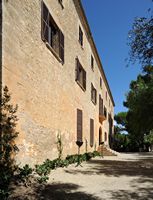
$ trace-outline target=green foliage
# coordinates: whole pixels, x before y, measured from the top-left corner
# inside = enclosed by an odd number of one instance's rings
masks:
[[[136,149],[143,146],[149,136],[147,136],[153,128],[153,47],[153,18],[151,8],[148,14],[148,18],[143,17],[135,19],[133,25],[132,29],[129,33],[129,39],[128,44],[130,47],[130,61],[134,62],[138,60],[141,65],[143,70],[142,73],[137,76],[137,80],[131,82],[130,86],[130,90],[126,96],[126,100],[124,104],[128,109],[126,118],[127,122],[126,128],[129,133],[130,146]]]
[[[58,158],[61,159],[62,157],[63,147],[61,135],[59,132],[57,135],[57,143],[56,141],[58,153]]]
[[[144,136],[144,141],[150,145],[153,145],[153,130],[151,130],[149,134]]]
[[[10,104],[11,97],[7,87],[5,86],[3,90],[3,93],[1,101],[1,116],[0,129],[1,127],[0,134],[0,178],[1,176],[0,183],[0,199],[6,199],[9,195],[9,185],[14,173],[16,169],[14,158],[15,153],[19,150],[15,144],[15,140],[19,133],[15,131],[16,124],[17,120],[18,120],[16,115],[17,109],[17,104],[14,108],[14,106]]]
[[[143,17],[135,19],[133,25],[132,30],[129,31],[129,37],[128,44],[130,47],[130,62],[131,60],[134,64],[135,61],[139,61],[143,68],[147,65],[153,65],[153,17],[150,13],[148,18]]]
[[[24,168],[20,168],[18,169],[19,171],[18,177],[20,181],[21,180],[25,185],[25,186],[29,185],[31,182],[30,178],[31,178],[33,171],[33,170],[27,163],[25,166],[22,167]]]
[[[115,150],[119,152],[124,152],[129,151],[129,145],[130,141],[128,135],[126,134],[122,134],[119,132],[115,134],[114,139],[114,147],[113,145],[114,149]]]
[[[143,145],[144,137],[145,133],[146,135],[150,133],[150,132],[153,128],[153,78],[153,73],[147,73],[144,75],[140,75],[138,76],[136,81],[132,81],[130,85],[130,90],[127,95],[126,98],[126,102],[124,102],[124,105],[129,109],[127,115],[127,121],[128,123],[127,128],[130,135],[131,140],[136,140],[136,141],[139,145]]]
[[[117,123],[118,124],[122,126],[124,131],[126,129],[127,121],[126,116],[127,118],[127,112],[120,112],[114,116],[114,118]]]

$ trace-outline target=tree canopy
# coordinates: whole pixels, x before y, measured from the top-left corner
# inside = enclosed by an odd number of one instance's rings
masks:
[[[153,124],[153,17],[151,13],[151,8],[149,12],[148,18],[143,17],[135,19],[132,28],[129,32],[128,44],[130,48],[129,57],[130,63],[131,61],[133,65],[138,60],[142,69],[142,73],[138,75],[136,80],[131,81],[128,92],[126,95],[126,99],[123,104],[128,109],[127,113],[122,112],[117,114],[115,117],[116,122],[124,129],[128,132],[128,138],[130,142],[131,147],[134,146],[138,148],[142,146],[148,138],[152,138]]]
[[[153,17],[150,9],[149,15],[151,15],[147,18],[145,17],[137,18],[135,19],[131,30],[129,32],[129,37],[128,44],[130,47],[129,57],[131,62],[139,61],[143,68],[147,65],[153,65]]]

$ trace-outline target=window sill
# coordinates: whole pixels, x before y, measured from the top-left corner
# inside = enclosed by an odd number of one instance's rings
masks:
[[[50,45],[48,42],[45,42],[46,46],[52,53],[56,58],[62,65],[64,64],[60,57],[59,56],[55,51]]]
[[[82,86],[78,80],[76,80],[77,83],[85,93],[86,89]]]

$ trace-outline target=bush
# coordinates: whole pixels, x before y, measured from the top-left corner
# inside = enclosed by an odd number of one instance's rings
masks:
[[[28,186],[31,182],[30,177],[32,176],[33,170],[27,163],[24,167],[23,165],[23,168],[19,168],[18,171],[19,169],[19,175],[18,176],[19,180],[20,180],[26,185],[24,186]]]
[[[12,177],[13,179],[14,172],[17,168],[15,164],[14,157],[15,153],[19,150],[15,144],[15,140],[19,133],[15,131],[16,124],[17,120],[18,120],[16,115],[17,109],[17,104],[14,108],[10,103],[11,97],[9,93],[8,88],[5,86],[3,90],[3,94],[1,100],[0,98],[1,108],[1,112],[0,131],[0,179],[0,199],[3,200],[8,198],[9,194],[9,187]]]

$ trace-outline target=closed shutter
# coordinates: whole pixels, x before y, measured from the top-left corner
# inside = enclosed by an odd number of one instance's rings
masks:
[[[64,36],[62,32],[60,30],[59,33],[59,55],[63,63],[64,63]]]
[[[83,142],[82,141],[82,127],[83,129],[82,124],[82,110],[78,109],[77,110],[77,141]]]
[[[48,31],[49,26],[48,28],[49,20],[49,12],[46,6],[43,2],[42,0],[41,5],[41,37],[43,41],[47,41],[48,43],[49,34],[48,36],[49,33],[49,29]]]
[[[93,100],[93,86],[91,82],[91,100]]]
[[[101,95],[99,95],[99,115],[102,115],[101,110]]]
[[[83,87],[86,91],[86,72],[87,71],[83,70]]]
[[[90,146],[93,147],[94,141],[94,120],[92,119],[90,119]]]
[[[77,62],[79,62],[77,57],[75,60],[75,81],[78,81],[79,77],[79,63]]]
[[[95,105],[97,102],[97,90],[95,88]]]
[[[102,100],[101,95],[99,95],[99,114],[102,115],[103,115],[103,98]]]
[[[101,97],[101,112],[103,116],[103,99]]]
[[[79,27],[79,41],[81,45],[82,47],[83,45],[83,33],[81,29],[81,27]]]

